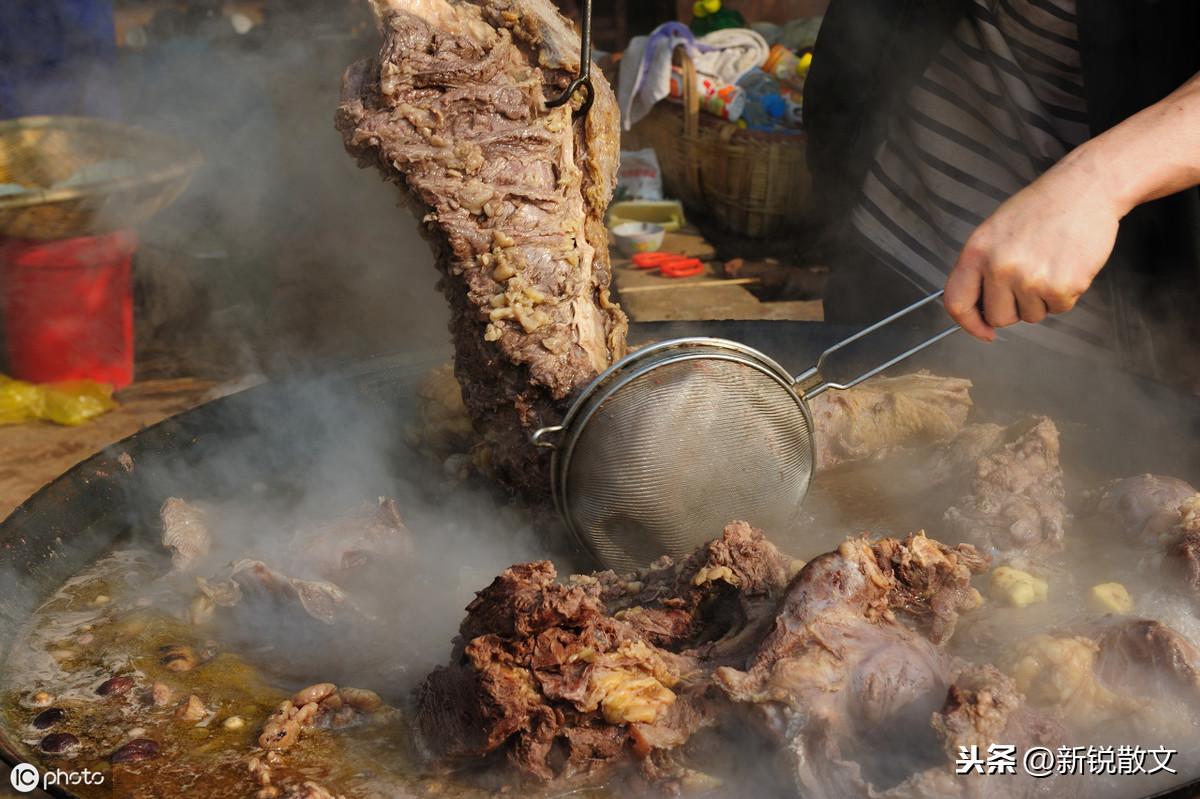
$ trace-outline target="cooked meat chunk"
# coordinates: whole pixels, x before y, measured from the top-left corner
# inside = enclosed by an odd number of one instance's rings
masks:
[[[1129,718],[1139,710],[1140,703],[1111,689],[1097,674],[1096,663],[1100,648],[1096,641],[1085,636],[1039,634],[1016,646],[1010,669],[1018,689],[1036,706],[1053,710],[1075,727],[1085,729],[1113,723],[1128,723]]]
[[[932,723],[944,742],[946,754],[955,757],[962,746],[979,745],[984,752],[990,744],[1017,744],[1017,751],[1023,751],[1034,745],[1046,745],[1062,739],[1063,731],[1026,707],[1017,684],[992,665],[971,665],[959,673],[949,691],[945,704]]]
[[[288,534],[286,550],[289,554],[272,565],[255,558],[243,558],[231,564],[213,578],[196,577],[197,590],[189,609],[190,620],[198,625],[210,621],[218,608],[235,608],[246,596],[284,608],[293,605],[312,618],[328,624],[339,621],[364,619],[366,615],[349,597],[348,591],[375,582],[393,579],[395,566],[409,558],[413,551],[412,538],[401,517],[396,502],[388,498],[380,498],[332,520],[302,526]]]
[[[964,425],[972,404],[969,392],[972,385],[969,380],[935,376],[924,371],[909,375],[877,378],[845,391],[829,391],[816,397],[810,405],[817,432],[817,467],[824,469],[844,462],[877,456],[899,447],[945,441],[953,437]]]
[[[1191,713],[1180,714],[1180,706],[1200,707],[1200,650],[1177,631],[1158,621],[1142,619],[1114,621],[1111,617],[1099,622],[1075,626],[1075,633],[1040,634],[1017,645],[1007,664],[1018,688],[1034,706],[1056,714],[1087,740],[1121,744],[1133,737],[1157,737],[1168,733],[1184,737],[1191,734]]]
[[[595,102],[583,122],[573,122],[571,106],[546,109],[546,98],[559,95],[579,67],[579,39],[549,0],[373,0],[384,39],[378,57],[347,69],[336,122],[349,152],[363,165],[373,165],[402,188],[423,219],[443,276],[441,285],[451,305],[456,371],[466,407],[490,450],[497,477],[533,502],[545,502],[549,458],[527,440],[532,429],[559,421],[569,397],[625,352],[626,318],[609,297],[610,272],[604,215],[613,190],[619,147],[619,117],[614,95],[603,77],[594,70]]]
[[[879,539],[873,546],[878,561],[885,571],[890,571],[895,581],[888,598],[889,607],[906,615],[916,628],[937,644],[942,644],[953,635],[961,611],[975,609],[981,605],[981,596],[971,585],[971,576],[983,572],[989,567],[989,560],[969,545],[960,545],[952,549],[919,533],[909,536],[904,542],[890,538]]]
[[[598,777],[623,764],[637,763],[648,780],[674,780],[678,774],[668,756],[717,719],[709,674],[718,661],[745,665],[789,580],[793,562],[747,524],[733,523],[716,539],[679,564],[664,558],[647,570],[622,577],[610,572],[574,577],[565,584],[557,582],[554,567],[546,562],[516,565],[504,572],[469,605],[449,666],[433,672],[419,691],[417,727],[427,753],[441,759],[471,759],[502,751],[517,772],[540,781],[561,781]]]
[[[413,546],[412,538],[393,499],[380,497],[376,503],[367,503],[355,512],[311,529],[302,529],[295,534],[297,570],[333,581],[344,587],[372,564],[387,566],[411,555]]]
[[[330,625],[343,621],[366,618],[360,609],[338,585],[325,581],[300,579],[280,573],[260,560],[245,559],[231,564],[223,578],[212,582],[204,581],[200,585],[198,598],[208,600],[217,606],[234,607],[246,597],[269,604],[282,611],[292,609],[301,610],[311,618]],[[193,619],[196,619],[197,607],[193,602]]]
[[[758,530],[743,522],[733,522],[725,528],[722,537],[702,546],[688,558],[678,563],[666,556],[636,575],[621,577],[606,571],[590,579],[601,583],[601,597],[608,611],[628,623],[655,645],[675,650],[703,647],[707,659],[732,662],[745,657],[744,645],[760,638],[773,616],[772,610],[796,571],[798,562],[782,553]]]
[[[996,451],[979,459],[975,465],[971,493],[947,511],[945,517],[950,533],[992,555],[1013,555],[1034,556],[1061,551],[1063,547],[1064,525],[1068,516],[1064,498],[1058,429],[1049,418],[1036,418],[1032,422],[1014,426],[1005,432],[1006,443]]]
[[[1113,481],[1086,497],[1084,513],[1092,515],[1092,521],[1108,522],[1130,538],[1153,544],[1159,543],[1161,536],[1173,532],[1179,522],[1181,505],[1198,494],[1195,488],[1180,479],[1160,475],[1145,474]]]
[[[469,606],[449,664],[429,676],[418,694],[417,739],[429,755],[444,761],[481,761],[502,755],[519,774],[552,783],[612,777],[620,765],[638,764],[641,778],[674,789],[705,778],[683,768],[673,756],[682,746],[704,746],[700,731],[720,724],[733,731],[748,718],[785,752],[799,790],[812,796],[968,796],[958,781],[945,781],[948,747],[971,733],[1022,736],[1018,740],[1049,741],[1056,729],[1022,705],[1002,674],[987,677],[1009,692],[993,698],[981,679],[954,687],[965,666],[939,646],[952,635],[959,613],[980,605],[970,579],[986,569],[989,561],[968,544],[950,548],[917,533],[904,540],[853,538],[801,568],[747,524],[732,523],[721,536],[678,564],[666,559],[627,577],[604,571],[558,583],[553,566],[545,562],[514,565],[483,590]],[[896,741],[906,742],[897,757],[876,758],[881,748],[897,752]]]
[[[1019,767],[1011,774],[990,775],[973,772],[948,779],[964,747],[979,746],[979,751],[986,754],[992,744],[1012,746],[1018,754],[1036,747],[1044,747],[1053,751],[1066,741],[1066,731],[1056,719],[1028,705],[1011,679],[989,664],[971,665],[957,675],[942,709],[933,717],[932,724],[942,743],[946,763],[919,775],[907,785],[885,794],[889,799],[900,799],[894,793],[903,789],[903,796],[921,797],[1019,799],[1045,796],[1070,797],[1079,795],[1079,782],[1068,776],[1052,775],[1047,778],[1033,777]]]
[[[866,784],[890,785],[943,759],[929,718],[942,704],[951,683],[956,663],[931,640],[896,619],[899,613],[922,621],[940,639],[951,633],[957,612],[979,603],[969,591],[969,576],[986,568],[986,561],[969,547],[950,549],[917,534],[902,542],[887,538],[873,544],[866,537],[845,541],[837,551],[815,558],[793,581],[776,614],[773,624],[747,671],[722,666],[715,671],[716,683],[732,701],[751,708],[769,737],[788,749],[798,788],[807,796],[862,796]],[[898,757],[881,759],[872,756],[882,746],[893,752],[897,740],[910,743]]]
[[[162,527],[162,545],[171,551],[173,571],[187,571],[208,554],[212,546],[212,536],[207,526],[204,512],[198,507],[179,498],[172,497],[164,501],[160,511]]]
[[[636,742],[644,748],[675,747],[686,741],[691,731],[676,726],[692,719],[672,710],[687,687],[679,685],[690,667],[686,659],[651,645],[629,624],[608,616],[594,586],[558,584],[553,566],[548,561],[514,566],[503,573],[470,604],[449,666],[435,670],[423,684],[418,697],[418,728],[422,745],[436,758],[479,758],[502,748],[519,773],[544,781],[591,776],[612,767],[632,752],[636,731],[647,726]],[[673,731],[673,736],[659,733],[659,726]]]
[[[1187,585],[1195,596],[1200,597],[1200,494],[1180,506],[1178,523],[1169,538],[1166,547],[1167,562],[1170,570],[1183,572]]]
[[[301,690],[289,700],[283,702],[265,723],[258,740],[259,745],[263,750],[276,751],[290,748],[307,729],[338,729],[360,723],[378,713],[386,711],[382,701],[376,693],[362,689],[340,688],[331,683],[320,683]]]
[[[1162,696],[1165,688],[1173,689],[1192,702],[1200,701],[1200,649],[1174,629],[1158,621],[1141,619],[1122,622],[1111,627],[1099,636],[1097,671],[1107,684],[1120,687],[1125,691],[1139,697]]]
[[[1182,578],[1190,593],[1200,599],[1200,494],[1190,484],[1172,477],[1146,474],[1114,481],[1085,497],[1085,512],[1090,514],[1087,522],[1113,529],[1130,540],[1151,546],[1151,551],[1142,566],[1150,564],[1177,579]]]
[[[914,475],[925,487],[945,484],[972,473],[979,460],[997,450],[1004,442],[1005,427],[992,423],[966,425],[955,437],[934,449],[918,475]]]

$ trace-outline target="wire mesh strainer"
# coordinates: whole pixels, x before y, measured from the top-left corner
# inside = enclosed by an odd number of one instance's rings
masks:
[[[623,571],[645,566],[663,554],[681,558],[717,535],[730,520],[742,519],[770,532],[791,530],[796,523],[815,469],[815,429],[806,402],[826,390],[850,388],[958,331],[955,325],[845,383],[827,381],[821,376],[827,357],[942,298],[940,291],[825,350],[815,367],[795,377],[765,354],[735,342],[711,338],[672,339],[644,348],[619,361],[587,387],[575,401],[561,424],[534,432],[534,443],[553,449],[553,488],[556,507],[580,543],[605,567]]]

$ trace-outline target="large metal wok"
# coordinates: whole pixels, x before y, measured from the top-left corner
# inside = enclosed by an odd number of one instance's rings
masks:
[[[337,422],[311,400],[324,384],[348,387],[367,404],[384,408],[395,431],[395,468],[407,476],[427,470],[403,442],[402,429],[414,405],[415,388],[428,369],[446,360],[448,351],[371,360],[312,382],[268,384],[209,404],[156,425],[83,462],[31,498],[0,525],[0,659],[5,659],[18,631],[33,610],[63,582],[113,545],[156,530],[156,513],[164,498],[178,492],[194,498],[218,499],[244,493],[246,471],[260,476],[260,491],[286,491],[315,461],[315,438],[295,433],[310,428],[337,434]],[[986,347],[963,337],[924,357],[924,364],[941,373],[967,376],[975,380],[978,404],[994,407],[997,397],[1023,397],[1013,411],[1046,413],[1061,423],[1065,455],[1103,475],[1120,476],[1149,471],[1169,473],[1194,481],[1200,480],[1200,400],[1117,372],[1031,352],[1014,343]],[[743,341],[775,357],[786,367],[798,369],[850,330],[811,323],[727,323],[642,325],[632,332],[638,342],[685,335],[713,335]],[[0,756],[9,764],[40,761],[0,722]],[[1167,795],[1181,799],[1200,790],[1200,774],[1180,775],[1181,787]],[[1022,375],[1027,384],[1016,391],[1015,375]]]

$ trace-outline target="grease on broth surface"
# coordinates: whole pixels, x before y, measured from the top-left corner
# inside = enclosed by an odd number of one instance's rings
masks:
[[[31,761],[52,768],[99,771],[106,776],[102,786],[78,786],[75,791],[82,796],[108,797],[114,794],[141,797],[201,795],[217,798],[251,796],[258,788],[247,766],[266,718],[300,686],[285,685],[177,617],[182,601],[155,587],[154,573],[162,568],[162,560],[143,552],[129,550],[112,553],[68,582],[36,612],[15,644],[4,672],[2,702],[8,725],[28,749]],[[397,711],[374,723],[335,731],[313,730],[290,749],[275,768],[278,780],[311,780],[334,785],[346,797],[400,794],[434,787],[409,762],[404,718]],[[110,763],[111,754],[134,739],[148,739],[158,744],[158,755],[141,761]],[[60,754],[42,753],[39,746],[47,735],[67,733],[78,739],[78,745]],[[196,665],[183,671],[172,668],[167,648],[184,648],[195,655]],[[195,695],[206,709],[199,721],[177,719],[179,706]],[[49,707],[62,710],[63,720],[41,730],[34,723]],[[114,678],[130,678],[132,684],[102,696],[97,690]],[[155,704],[155,685],[168,689],[169,700]]]
[[[189,593],[165,576],[169,566],[163,553],[124,548],[109,554],[64,584],[35,612],[18,637],[0,675],[0,702],[8,730],[26,746],[29,761],[50,768],[99,770],[106,778],[103,786],[78,786],[74,792],[89,797],[168,797],[199,795],[216,798],[254,796],[263,787],[249,763],[262,755],[257,739],[268,717],[299,688],[331,678],[286,649],[272,659],[272,646],[245,647],[217,630],[186,623]],[[1130,590],[1137,614],[1163,620],[1193,640],[1200,640],[1200,623],[1184,598],[1170,594],[1135,564],[1146,551],[1073,522],[1068,529],[1062,569],[1044,576],[1051,587],[1046,601],[1029,608],[1004,607],[994,600],[963,616],[949,650],[970,660],[1005,663],[1015,645],[1038,634],[1094,620],[1104,615],[1088,604],[1088,591],[1096,584],[1118,581]],[[464,797],[490,795],[453,775],[428,773],[414,756],[404,713],[405,696],[388,695],[389,686],[367,679],[361,687],[379,692],[397,708],[353,727],[309,730],[271,766],[275,786],[312,780],[350,799],[399,796]],[[810,514],[804,541],[776,540],[789,554],[807,560],[836,546],[847,533],[863,530],[896,536],[922,528],[938,539],[942,512],[954,498],[932,492],[908,493],[894,463],[855,463],[820,476],[805,511]],[[1086,729],[1071,730],[1081,742],[1185,747],[1196,736],[1196,721],[1179,714],[1157,729],[1141,730],[1142,741],[1114,726],[1107,742]],[[155,741],[158,751],[154,758],[113,763],[110,755],[137,739]],[[79,744],[54,754],[41,750],[45,737],[58,734],[74,735]],[[178,708],[194,695],[204,708],[197,719],[177,719]],[[619,795],[597,788],[570,791],[574,797]],[[103,696],[97,690],[114,678],[126,678]],[[174,668],[179,651],[192,668]],[[52,707],[62,711],[61,718],[43,716]],[[986,593],[987,574],[977,584]]]

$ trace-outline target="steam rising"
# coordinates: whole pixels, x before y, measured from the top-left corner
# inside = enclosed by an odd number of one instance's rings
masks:
[[[303,379],[291,382],[281,396],[248,406],[251,434],[244,443],[206,454],[200,464],[166,462],[141,474],[149,497],[179,496],[203,507],[213,539],[213,551],[177,585],[187,595],[193,575],[218,576],[226,564],[245,558],[255,559],[288,576],[309,580],[327,580],[322,568],[343,542],[325,535],[324,526],[360,513],[379,497],[394,497],[412,537],[412,545],[384,554],[343,587],[361,613],[347,613],[328,626],[289,606],[244,602],[228,613],[217,612],[218,629],[260,664],[297,682],[325,679],[372,687],[402,702],[419,679],[447,656],[452,636],[473,593],[510,564],[545,557],[549,550],[518,511],[504,507],[489,490],[447,486],[436,466],[399,443],[410,408],[397,410],[390,402],[412,403],[412,397],[365,398],[350,381]]]
[[[278,4],[251,35],[207,38],[187,34],[152,40],[145,50],[128,52],[122,71],[126,98],[125,121],[186,140],[202,152],[206,160],[185,195],[144,227],[136,272],[141,289],[139,321],[152,348],[166,347],[169,367],[186,374],[227,378],[255,372],[279,375],[301,364],[334,362],[386,352],[442,349],[448,313],[437,297],[432,256],[410,215],[396,208],[396,190],[362,174],[347,157],[332,123],[343,67],[377,48],[376,34],[360,4],[346,3],[292,12]]]
[[[295,25],[292,36],[272,36],[253,47],[183,39],[162,43],[138,56],[146,82],[127,86],[127,120],[186,139],[204,151],[207,160],[187,195],[145,229],[139,268],[144,289],[142,318],[197,363],[219,375],[280,374],[380,352],[402,353],[394,382],[360,390],[363,380],[297,378],[237,406],[239,442],[208,447],[202,440],[193,455],[137,461],[130,506],[153,510],[168,495],[200,502],[208,512],[216,547],[195,574],[211,575],[230,561],[252,556],[293,577],[320,579],[304,556],[312,528],[383,496],[395,497],[414,539],[410,555],[371,575],[352,597],[375,622],[333,627],[268,606],[243,605],[223,618],[221,632],[292,684],[326,679],[378,690],[399,704],[433,666],[444,662],[471,594],[512,563],[543,558],[557,549],[537,536],[526,519],[484,488],[448,487],[436,465],[408,450],[399,439],[414,415],[412,388],[419,376],[446,357],[446,309],[434,289],[433,258],[406,211],[395,207],[395,189],[353,168],[331,123],[341,69],[376,47],[374,33],[358,40],[321,27],[319,19],[276,19],[266,24]],[[1107,477],[1153,471],[1198,481],[1197,415],[1184,399],[1110,373],[1096,372],[1010,342],[987,347],[964,340],[945,343],[918,363],[943,374],[968,374],[976,379],[977,415],[1004,424],[1031,413],[1050,414],[1062,427],[1069,497]],[[809,528],[772,535],[791,554],[808,560],[864,526],[879,534],[901,534],[920,528],[945,541],[940,514],[952,496],[913,498],[923,487],[919,462],[899,460],[865,467],[857,475],[869,488],[838,499],[836,485],[813,496]],[[1194,606],[1166,593],[1146,593],[1137,612],[1164,620],[1196,642],[1200,637]],[[7,631],[30,613],[23,576],[0,569],[0,619]],[[796,333],[749,342],[798,372],[816,359]],[[1078,582],[1132,578],[1135,566],[1124,563],[1125,572],[1093,574],[1068,565],[1065,577]],[[138,520],[140,542],[155,546],[153,515]],[[872,757],[893,757],[900,773],[912,771],[907,753],[873,753]],[[186,576],[164,586],[181,595],[193,590]],[[739,745],[760,756],[762,745],[748,736]],[[1073,525],[1068,536],[1085,542],[1090,530]]]

